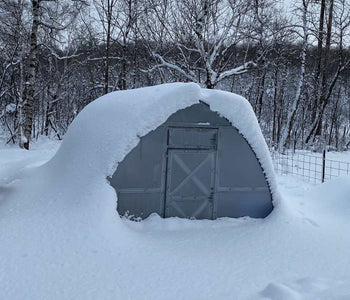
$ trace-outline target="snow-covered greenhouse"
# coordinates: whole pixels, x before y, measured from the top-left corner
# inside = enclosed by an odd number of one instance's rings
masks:
[[[113,175],[108,178],[117,193],[117,209],[120,215],[125,215],[131,218],[145,218],[154,212],[163,217],[177,217],[201,219],[215,219],[221,217],[237,217],[248,216],[258,218],[266,217],[273,210],[273,191],[274,179],[269,152],[254,113],[250,105],[244,98],[228,92],[201,89],[198,85],[175,83],[123,92],[118,92],[107,95],[105,101],[109,101],[121,118],[115,117],[111,122],[119,135],[115,146],[123,152],[117,160]]]

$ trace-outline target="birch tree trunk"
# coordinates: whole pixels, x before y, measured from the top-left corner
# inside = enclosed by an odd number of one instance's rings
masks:
[[[301,95],[301,91],[303,86],[305,75],[306,56],[307,52],[308,40],[308,34],[307,19],[309,0],[303,0],[302,15],[302,26],[303,38],[301,56],[301,60],[299,76],[297,86],[296,92],[291,106],[289,109],[287,117],[286,124],[282,132],[281,138],[279,142],[279,150],[283,152],[287,144],[290,136],[299,102]]]
[[[17,104],[17,137],[19,142],[19,146],[23,149],[24,131],[24,120],[25,122],[23,109],[24,103],[24,82],[25,84],[24,59],[25,55],[24,50],[25,46],[24,37],[24,31],[22,19],[23,11],[23,2],[19,0],[18,5],[18,16],[16,26],[18,29],[18,45],[19,67],[19,83],[17,91],[17,95],[18,99]]]
[[[107,94],[109,91],[109,71],[110,63],[109,59],[110,53],[110,48],[111,32],[112,12],[113,7],[113,3],[112,2],[111,4],[109,0],[107,2],[107,13],[106,11],[107,17],[107,23],[106,42],[106,49],[105,56],[106,54],[105,61],[105,69],[104,88],[104,94]]]
[[[318,115],[317,125],[316,129],[315,134],[320,136],[322,133],[322,124],[324,109],[327,104],[328,100],[326,94],[327,96],[327,75],[328,71],[326,68],[330,54],[331,42],[332,32],[333,10],[334,4],[334,0],[330,0],[330,3],[327,26],[327,32],[325,50],[324,60],[323,65],[322,74],[321,91],[319,104],[321,105],[321,109],[319,114]]]
[[[315,81],[314,96],[314,101],[311,118],[312,122],[314,122],[316,118],[317,109],[318,105],[319,97],[320,77],[322,65],[323,48],[324,32],[325,12],[326,0],[321,0],[321,4],[319,18],[319,24],[317,36],[318,45],[317,46],[317,62],[314,80]]]
[[[24,108],[24,114],[25,118],[24,125],[24,139],[21,143],[25,149],[29,150],[29,146],[32,132],[33,118],[33,111],[35,87],[35,82],[37,67],[37,54],[36,56],[37,48],[38,31],[39,21],[39,16],[40,0],[32,0],[32,20],[30,40],[29,64],[28,71],[28,78],[26,84],[26,88]]]

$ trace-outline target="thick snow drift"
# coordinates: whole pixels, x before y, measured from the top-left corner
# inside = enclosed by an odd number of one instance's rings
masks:
[[[89,105],[73,123],[57,155],[42,167],[23,170],[19,176],[7,164],[11,176],[1,173],[5,180],[0,182],[0,299],[267,299],[319,299],[346,298],[350,296],[349,233],[349,206],[350,182],[348,176],[309,191],[300,189],[304,185],[289,178],[283,184],[284,201],[279,201],[276,209],[265,219],[252,219],[248,218],[193,221],[175,218],[165,219],[153,216],[139,223],[119,219],[116,210],[116,197],[114,189],[107,184],[106,177],[114,171],[116,165],[138,142],[138,138],[161,124],[176,110],[193,104],[201,98],[215,110],[229,119],[252,144],[276,193],[270,158],[250,106],[241,98],[227,93],[202,90],[195,84],[172,84],[164,86],[117,93],[118,99],[113,94],[103,97]],[[165,98],[169,103],[161,105]]]
[[[242,97],[232,93],[222,91],[201,89],[196,83],[172,83],[157,86],[125,91],[121,91],[108,94],[96,100],[87,106],[77,117],[71,125],[65,137],[63,144],[56,155],[49,164],[49,168],[55,172],[65,166],[63,173],[78,176],[83,173],[86,178],[102,178],[113,174],[117,165],[138,143],[140,138],[164,123],[170,116],[177,111],[202,101],[208,104],[211,110],[228,119],[249,142],[257,156],[267,177],[273,195],[273,199],[276,203],[278,198],[273,168],[269,152],[251,105]],[[67,161],[72,163],[67,165]]]

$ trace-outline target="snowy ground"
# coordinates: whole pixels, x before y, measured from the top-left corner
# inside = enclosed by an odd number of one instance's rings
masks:
[[[59,140],[53,140],[42,138],[37,142],[32,144],[30,152],[22,149],[21,149],[16,145],[12,145],[12,144],[4,146],[0,144],[1,145],[0,152],[0,186],[10,182],[16,179],[23,169],[36,167],[41,165],[50,159],[54,154],[57,150],[60,144]]]
[[[326,299],[350,299],[350,177],[339,178],[325,184],[312,185],[292,176],[278,176],[278,182],[285,205],[262,221],[248,218],[194,221],[179,219],[161,219],[155,215],[140,223],[128,221],[104,222],[100,220],[109,220],[107,214],[115,214],[112,202],[108,210],[94,215],[105,199],[114,197],[112,189],[95,194],[86,186],[86,194],[80,196],[78,188],[76,196],[70,199],[65,197],[79,181],[56,187],[53,179],[47,178],[48,174],[35,172],[33,168],[47,161],[57,150],[59,142],[45,140],[34,145],[34,149],[28,152],[11,147],[0,148],[0,299]],[[333,158],[340,160],[350,157],[350,153],[340,154],[332,153]],[[88,201],[85,206],[78,199],[96,199],[96,207]],[[42,196],[44,189],[51,190],[44,202]]]

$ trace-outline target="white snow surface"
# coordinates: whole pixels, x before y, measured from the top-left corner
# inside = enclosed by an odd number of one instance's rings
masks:
[[[142,222],[134,222],[119,218],[116,211],[116,193],[108,184],[105,177],[116,168],[115,160],[120,161],[138,142],[137,135],[141,136],[160,125],[175,110],[195,103],[193,99],[199,95],[216,111],[231,105],[214,99],[215,93],[219,93],[221,98],[236,102],[242,113],[250,112],[242,98],[224,93],[204,91],[192,84],[181,85],[173,84],[166,89],[156,86],[153,97],[148,96],[147,88],[119,94],[125,102],[108,95],[89,105],[73,123],[56,155],[42,167],[37,167],[55,153],[57,146],[37,148],[26,153],[9,148],[0,149],[0,285],[0,299],[350,299],[350,235],[348,231],[350,224],[350,177],[343,177],[314,187],[292,176],[278,177],[281,196],[276,209],[265,219],[240,218],[236,219],[224,218],[217,220],[189,220],[176,218],[162,219],[154,214]],[[247,119],[247,129],[241,131],[256,148],[260,147],[260,132],[253,121]],[[269,170],[270,159],[263,147],[259,154],[265,169]],[[136,105],[127,102],[134,96],[149,100]],[[114,111],[109,103],[115,101],[126,110]],[[241,124],[232,121],[228,108],[224,114],[239,128]],[[164,106],[159,104],[165,95],[170,103]],[[170,101],[176,91],[180,91],[176,100]],[[135,111],[126,117],[125,111],[131,111],[133,105]],[[143,114],[142,105],[150,115]],[[113,123],[108,122],[113,115]]]
[[[124,91],[120,91],[108,94],[94,101],[85,108],[72,123],[57,154],[49,163],[49,169],[56,173],[59,169],[65,174],[77,176],[81,174],[94,181],[113,174],[119,162],[139,143],[140,138],[164,123],[172,114],[179,110],[203,101],[209,105],[211,110],[228,119],[249,142],[256,154],[268,179],[273,195],[274,201],[276,205],[279,199],[275,181],[274,172],[270,154],[252,107],[247,100],[240,96],[232,93],[216,90],[201,89],[196,83],[171,83],[156,86]]]

